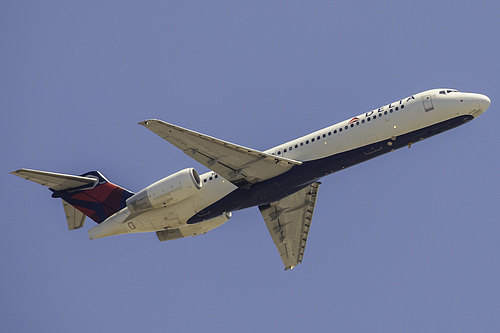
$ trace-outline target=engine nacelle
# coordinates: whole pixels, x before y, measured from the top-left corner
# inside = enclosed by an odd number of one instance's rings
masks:
[[[179,202],[195,194],[203,186],[199,175],[194,168],[187,168],[162,179],[152,184],[126,200],[126,205],[131,212],[141,211],[153,208],[164,207]]]

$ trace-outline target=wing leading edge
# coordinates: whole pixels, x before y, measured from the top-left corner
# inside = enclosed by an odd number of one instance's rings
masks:
[[[42,185],[58,191],[97,183],[96,182],[96,178],[71,175],[58,173],[50,172],[28,169],[20,169],[10,173],[15,175]]]
[[[272,155],[225,141],[190,130],[158,120],[153,119],[144,121],[139,123],[183,151],[186,154],[234,184],[239,187],[245,187],[279,175],[291,169],[293,166],[303,164],[299,161],[296,161]]]
[[[259,206],[260,211],[265,221],[272,238],[277,248],[283,262],[286,270],[290,269],[302,262],[303,257],[316,201],[319,186],[320,182],[315,182],[309,186],[295,193],[280,200],[267,205]]]

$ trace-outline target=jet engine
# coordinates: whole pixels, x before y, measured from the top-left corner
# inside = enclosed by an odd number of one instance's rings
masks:
[[[131,212],[141,211],[153,208],[164,207],[181,201],[195,194],[203,186],[199,175],[194,168],[187,168],[164,178],[152,184],[126,200],[126,205]]]

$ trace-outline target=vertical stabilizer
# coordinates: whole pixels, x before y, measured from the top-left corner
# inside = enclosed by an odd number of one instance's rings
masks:
[[[126,207],[126,200],[134,194],[127,190],[109,182],[99,171],[91,171],[80,176],[95,179],[95,182],[89,186],[85,186],[59,191],[51,189],[54,192],[52,197],[62,199],[82,213],[99,224],[118,211]]]
[[[134,193],[109,182],[99,171],[91,171],[79,176],[27,169],[21,169],[10,173],[48,187],[53,192],[52,197],[62,199],[68,225],[70,230],[81,228],[85,220],[86,215],[99,224],[118,211],[126,207],[126,200],[134,194]]]

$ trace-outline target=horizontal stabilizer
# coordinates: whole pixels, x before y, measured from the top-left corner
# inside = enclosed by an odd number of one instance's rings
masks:
[[[50,172],[27,169],[21,169],[11,172],[15,175],[48,187],[52,192],[52,198],[62,198],[68,226],[70,230],[77,229],[82,227],[86,216],[98,223],[102,222],[112,215],[126,207],[126,200],[134,194],[126,189],[111,183],[98,171],[91,171],[79,176]]]
[[[62,200],[63,205],[68,225],[69,230],[74,230],[83,227],[86,217],[84,214],[68,203],[66,201]]]
[[[37,170],[25,169],[19,169],[10,173],[18,176],[58,191],[66,190],[96,183],[98,179],[91,177],[85,177],[65,174],[42,171]]]

